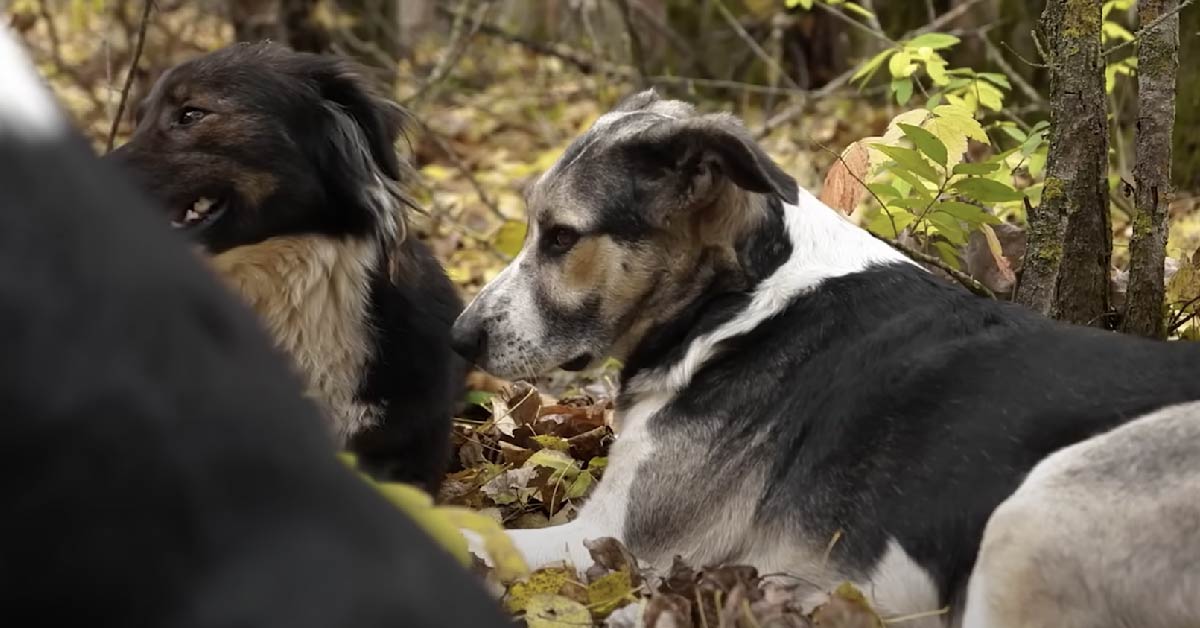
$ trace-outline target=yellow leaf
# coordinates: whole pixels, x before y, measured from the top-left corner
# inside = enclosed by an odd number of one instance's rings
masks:
[[[629,572],[622,569],[605,574],[588,585],[588,604],[597,618],[605,617],[626,603],[635,599],[633,595],[634,591]]]
[[[532,597],[527,605],[525,618],[528,628],[575,628],[592,625],[592,620],[587,608],[578,602],[562,596],[541,594]]]
[[[425,166],[421,169],[421,173],[427,178],[435,182],[443,182],[448,180],[454,176],[454,173],[451,169],[441,165],[432,163]]]
[[[478,535],[483,542],[485,550],[492,563],[495,575],[500,582],[511,582],[529,573],[528,565],[523,557],[501,525],[495,520],[482,513],[467,508],[444,506],[439,508],[449,521],[459,529],[468,530]]]
[[[471,563],[467,542],[459,530],[458,526],[448,518],[442,508],[434,507],[432,498],[426,493],[412,485],[390,483],[373,483],[389,500],[403,511],[439,544],[465,566]]]
[[[509,612],[514,613],[526,612],[528,605],[536,595],[558,595],[564,586],[575,581],[576,575],[572,569],[565,567],[550,567],[541,569],[520,580],[513,583],[509,588],[505,596],[504,605]]]
[[[947,166],[951,168],[961,162],[963,155],[967,149],[967,139],[974,139],[985,144],[989,141],[986,133],[978,121],[974,119],[969,110],[959,105],[948,104],[935,107],[933,111],[934,115],[921,126],[940,140],[947,147],[948,159]]]
[[[570,445],[566,439],[552,435],[537,435],[531,438],[543,448],[566,452],[570,450]]]
[[[534,453],[522,466],[526,467],[541,466],[551,468],[564,479],[573,479],[580,471],[578,464],[565,452],[552,449],[543,449]]]
[[[522,221],[512,220],[508,220],[499,228],[493,238],[492,246],[501,253],[510,257],[516,257],[520,251],[526,235],[526,223]]]
[[[590,473],[585,471],[579,474],[571,483],[567,488],[565,495],[567,499],[577,499],[585,496],[595,483],[595,477]]]

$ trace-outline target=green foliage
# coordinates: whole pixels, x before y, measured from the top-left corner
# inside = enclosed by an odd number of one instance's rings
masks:
[[[1132,41],[1136,38],[1131,32],[1112,18],[1114,11],[1129,11],[1133,4],[1133,0],[1107,0],[1102,6],[1102,41],[1106,47]],[[1116,85],[1117,76],[1131,77],[1136,73],[1137,59],[1134,46],[1128,46],[1129,53],[1122,58],[1106,63],[1105,70],[1106,92],[1112,93]]]
[[[1012,176],[1021,170],[1032,175],[1045,165],[1047,123],[1026,126],[1010,121],[992,124],[997,139],[993,140],[979,119],[1002,109],[1011,86],[1006,76],[967,68],[949,68],[944,54],[960,42],[956,36],[937,32],[922,34],[892,46],[864,62],[851,79],[862,86],[886,66],[889,77],[889,91],[897,103],[905,105],[918,93],[925,96],[926,106],[910,110],[893,118],[885,135],[861,142],[872,150],[867,185],[878,206],[867,218],[868,229],[893,239],[904,233],[919,235],[922,242],[951,266],[959,266],[959,247],[965,244],[971,231],[1000,222],[1001,216],[1022,213],[1025,197],[1038,192],[1037,184],[1018,191]],[[991,156],[976,162],[965,161],[971,140],[991,146]]]
[[[873,13],[862,6],[849,0],[822,0],[829,6],[840,8],[850,13],[866,18],[870,18],[875,17]],[[816,0],[785,0],[785,6],[790,9],[798,7],[806,10],[810,10],[814,7]]]

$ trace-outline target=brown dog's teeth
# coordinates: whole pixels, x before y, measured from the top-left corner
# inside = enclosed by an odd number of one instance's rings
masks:
[[[192,209],[198,214],[204,214],[208,212],[215,203],[212,199],[202,197],[195,202]]]
[[[189,209],[185,215],[185,223],[189,223],[197,221],[202,217],[196,211]]]

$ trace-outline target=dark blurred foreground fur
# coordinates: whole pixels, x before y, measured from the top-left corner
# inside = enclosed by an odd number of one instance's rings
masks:
[[[449,458],[448,438],[454,405],[463,391],[465,366],[449,348],[448,331],[462,304],[442,269],[421,241],[406,236],[405,213],[412,203],[404,194],[409,168],[393,149],[406,118],[402,109],[375,92],[354,64],[334,56],[297,53],[274,43],[237,44],[178,65],[164,74],[137,109],[137,129],[128,143],[113,153],[162,204],[175,228],[203,247],[219,274],[251,305],[306,378],[310,395],[325,407],[337,444],[349,446],[375,476],[420,484],[435,493]]]
[[[224,292],[110,164],[97,162],[79,137],[57,116],[7,31],[0,29],[0,68],[0,111],[0,428],[0,623],[11,626],[214,627],[296,628],[505,625],[477,583],[409,521],[335,459],[318,411],[247,311]]]

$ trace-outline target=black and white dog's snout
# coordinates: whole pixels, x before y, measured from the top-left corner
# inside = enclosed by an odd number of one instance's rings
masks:
[[[486,355],[487,341],[487,328],[484,318],[478,315],[476,308],[468,308],[455,322],[451,330],[451,341],[452,347],[461,357],[474,364],[478,365],[480,358]]]

